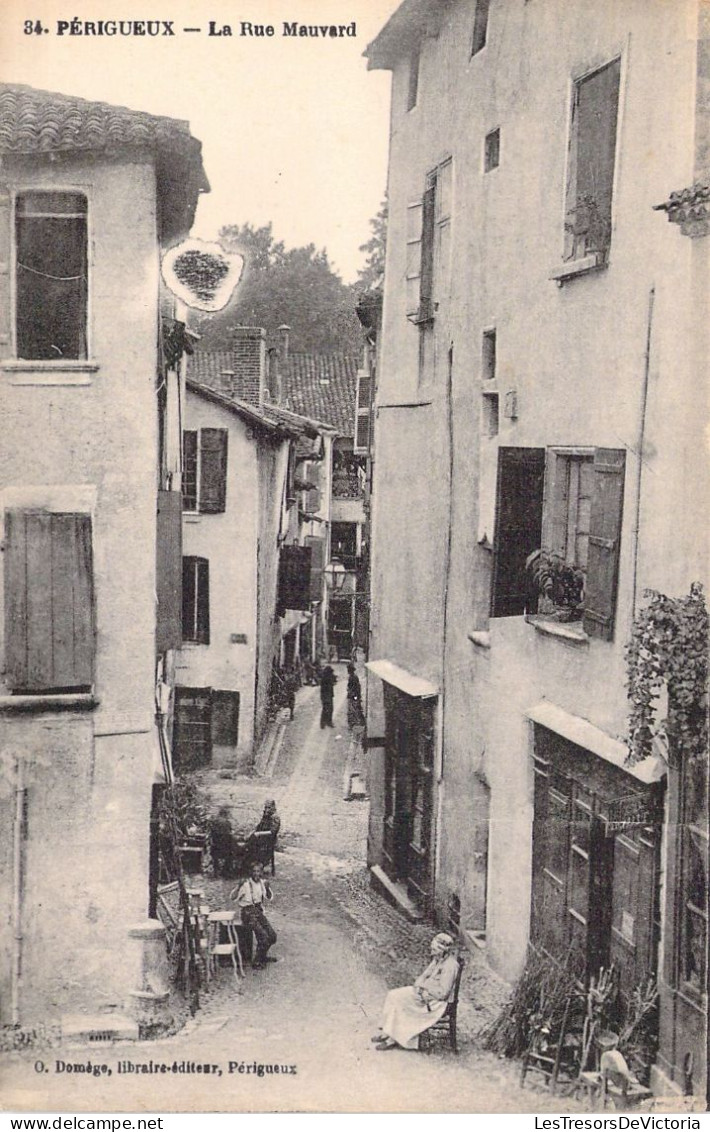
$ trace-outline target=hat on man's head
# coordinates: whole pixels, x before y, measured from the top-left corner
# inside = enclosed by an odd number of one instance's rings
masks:
[[[432,940],[430,945],[431,951],[437,954],[446,954],[454,945],[454,940],[449,934],[441,932],[437,934]]]

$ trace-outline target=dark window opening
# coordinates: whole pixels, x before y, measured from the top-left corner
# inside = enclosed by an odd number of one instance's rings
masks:
[[[497,346],[496,329],[491,329],[483,333],[482,342],[482,374],[484,381],[494,380],[496,374],[496,354]]]
[[[475,55],[485,47],[487,39],[487,32],[490,0],[477,0],[474,21],[471,50],[471,56]]]
[[[204,644],[209,644],[210,638],[209,594],[209,561],[198,557],[183,557],[183,584],[182,629],[183,641]]]
[[[88,271],[87,248],[87,200],[82,194],[67,192],[26,192],[18,195],[16,203],[16,348],[18,358],[37,360],[78,360],[87,358],[87,279]]]
[[[491,438],[497,436],[499,431],[499,397],[498,393],[484,392],[482,396],[483,432],[484,436]]]
[[[485,136],[484,159],[484,171],[488,172],[498,167],[500,163],[500,129],[496,128]]]
[[[186,430],[183,434],[183,510],[204,513],[224,513],[226,505],[226,491],[228,436],[228,429],[206,428],[199,430]]]
[[[616,144],[621,62],[617,59],[602,69],[576,82],[574,87],[570,136],[565,227],[565,259],[577,259],[592,254],[606,258],[611,239],[612,200]]]
[[[420,64],[420,50],[418,46],[412,51],[409,61],[407,100],[407,112],[417,105]]]

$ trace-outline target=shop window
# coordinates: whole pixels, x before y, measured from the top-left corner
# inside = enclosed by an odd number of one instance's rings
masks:
[[[5,681],[12,692],[33,693],[89,690],[94,680],[95,638],[95,616],[91,517],[85,514],[13,510],[5,512],[4,578],[5,604]]]
[[[612,202],[616,146],[621,62],[617,59],[603,68],[578,80],[574,85],[571,116],[566,195],[565,238],[565,260],[575,260],[594,254],[600,263],[606,260],[611,238]]]
[[[183,557],[182,630],[183,642],[209,644],[210,640],[209,577],[209,563],[207,559],[196,557]]]
[[[18,193],[15,215],[16,265],[15,279],[16,349],[18,358],[49,361],[78,360],[87,358],[87,199],[82,194],[73,192],[33,192]]]
[[[220,513],[225,512],[228,438],[228,429],[205,428],[200,430],[184,430],[183,435],[183,510],[190,512],[209,513]]]

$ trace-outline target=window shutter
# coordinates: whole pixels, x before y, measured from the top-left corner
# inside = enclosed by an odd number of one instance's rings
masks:
[[[157,605],[156,648],[159,654],[171,649],[179,648],[182,642],[182,502],[184,497],[178,492],[158,491],[156,546],[156,583]]]
[[[197,559],[196,579],[197,585],[196,617],[197,625],[197,642],[204,644],[210,644],[210,618],[209,595],[209,562],[205,559]]]
[[[187,511],[197,511],[197,477],[198,455],[198,433],[194,430],[184,430],[183,435],[182,491],[183,503],[183,509]]]
[[[200,431],[200,482],[199,511],[207,513],[220,513],[225,511],[228,433],[226,429],[205,428]]]
[[[61,513],[9,511],[6,515],[5,596],[6,679],[11,690],[33,692],[91,686],[94,676],[95,627],[91,531],[91,521],[88,515]]]
[[[311,546],[286,545],[281,548],[279,567],[279,608],[282,612],[288,609],[297,610],[308,610],[310,606],[311,564]]]
[[[419,315],[422,236],[422,201],[417,201],[408,205],[407,214],[406,270],[406,315],[413,318]]]
[[[11,202],[10,193],[3,185],[0,189],[0,358],[9,357],[11,349],[11,316],[10,283],[11,246]]]
[[[613,639],[617,587],[625,469],[625,450],[599,449],[595,451],[587,573],[585,597],[584,629],[589,635],[608,640]]]
[[[311,602],[321,601],[323,597],[323,576],[325,565],[325,540],[318,536],[308,536],[305,540],[305,545],[311,549],[310,589],[310,598]]]
[[[545,449],[501,447],[499,451],[491,616],[498,617],[522,615],[534,603],[525,567],[527,557],[541,545],[543,490],[545,463]]]
[[[354,449],[355,453],[368,453],[370,442],[370,424],[372,385],[371,377],[369,373],[358,374],[356,416],[356,431]]]
[[[436,188],[436,182],[434,178],[428,185],[424,194],[422,209],[422,232],[420,288],[419,321],[427,321],[433,318],[433,282]]]

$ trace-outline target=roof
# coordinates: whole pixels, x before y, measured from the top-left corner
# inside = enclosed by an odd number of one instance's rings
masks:
[[[296,439],[306,436],[311,438],[316,437],[324,426],[316,422],[266,403],[262,409],[225,392],[188,378],[187,383],[188,391],[202,397],[234,413],[251,425],[277,437]]]
[[[172,239],[187,232],[191,226],[199,194],[210,189],[202,163],[200,142],[192,136],[188,122],[54,92],[39,90],[25,85],[0,83],[0,153],[35,156],[63,153],[114,155],[126,150],[148,150],[155,158],[164,239]]]
[[[410,53],[415,45],[426,35],[437,35],[441,19],[452,0],[404,0],[389,19],[375,39],[367,47],[363,55],[368,59],[368,69],[390,69],[399,58]]]
[[[317,354],[290,352],[286,361],[279,364],[284,404],[278,407],[269,405],[269,413],[289,412],[309,420],[320,427],[329,426],[341,437],[354,437],[357,388],[358,359],[355,355],[339,354]],[[223,371],[233,369],[232,350],[197,350],[189,360],[189,372],[192,379],[212,388],[221,386]]]

